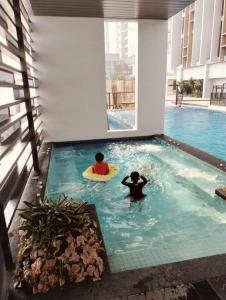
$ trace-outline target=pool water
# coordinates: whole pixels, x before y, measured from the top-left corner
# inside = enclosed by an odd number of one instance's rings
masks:
[[[107,114],[108,116],[109,129],[111,130],[115,130],[132,129],[135,127],[135,111],[133,110],[108,110]]]
[[[84,200],[96,205],[98,215],[110,265],[111,271],[116,272],[152,266],[195,258],[226,253],[226,202],[214,194],[216,188],[226,183],[226,175],[221,171],[158,139],[152,140],[96,144],[88,144],[59,147],[54,147],[50,164],[46,194],[49,198],[56,199],[63,193],[77,200]],[[104,153],[107,161],[117,165],[120,169],[120,173],[107,183],[99,182],[93,182],[83,178],[82,173],[94,160],[95,153],[100,151]],[[135,169],[146,176],[151,181],[144,187],[144,193],[147,195],[143,202],[130,203],[127,197],[129,189],[121,184],[121,179]]]
[[[195,147],[221,159],[226,160],[226,113],[207,109],[197,108],[188,108],[166,107],[165,120],[165,133],[170,136]]]
[[[181,107],[181,108],[169,106],[165,110],[165,134],[168,135],[185,143],[226,161],[226,112],[215,111],[208,109],[188,107]],[[128,122],[135,121],[135,111],[115,111],[113,114],[108,116],[110,129],[132,129],[128,126]]]

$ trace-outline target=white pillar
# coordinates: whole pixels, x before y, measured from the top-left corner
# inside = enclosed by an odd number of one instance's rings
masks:
[[[200,50],[200,64],[202,65],[207,63],[207,62],[210,58],[211,40],[211,36],[213,21],[214,4],[214,0],[204,0],[203,5],[202,25],[201,43]]]
[[[194,23],[193,38],[193,42],[192,55],[191,64],[192,66],[196,66],[200,59],[200,50],[201,36],[202,22],[203,4],[203,0],[199,0],[195,2],[195,10]]]
[[[211,45],[211,49],[210,60],[212,64],[218,60],[219,38],[220,40],[221,30],[221,20],[222,8],[222,4],[223,0],[215,0],[214,9],[213,24],[212,28]]]
[[[138,23],[138,93],[138,128],[142,128],[143,135],[151,134],[152,132],[159,133],[164,133],[164,119],[165,99],[167,52],[167,20],[139,20]]]
[[[175,72],[176,72],[176,68],[180,65],[181,65],[181,56],[182,38],[181,40],[182,35],[182,31],[183,19],[182,14],[183,12],[182,11],[180,12],[172,18],[172,25],[171,50],[171,54],[170,69]]]
[[[206,64],[205,69],[203,84],[203,93],[202,98],[210,98],[210,96],[212,89],[212,81],[213,80],[209,79],[209,66],[207,65]]]

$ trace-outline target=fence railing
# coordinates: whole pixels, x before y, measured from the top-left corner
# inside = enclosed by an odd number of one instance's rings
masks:
[[[167,86],[172,87],[173,87],[173,88],[175,91],[175,105],[181,106],[180,105],[182,104],[184,95],[183,90],[182,88],[181,90],[178,84],[171,84]]]
[[[126,91],[122,92],[108,92],[106,93],[107,99],[107,108],[110,109],[129,108],[134,108],[135,104],[135,91]]]
[[[217,85],[213,86],[213,88],[211,94],[210,101],[210,105],[219,105],[226,106],[226,83],[222,85]]]

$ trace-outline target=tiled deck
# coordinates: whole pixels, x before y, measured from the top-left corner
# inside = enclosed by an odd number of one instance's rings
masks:
[[[147,293],[136,294],[114,298],[110,298],[105,296],[96,298],[95,295],[89,293],[89,292],[79,296],[79,297],[70,292],[70,296],[65,296],[61,295],[61,299],[55,294],[54,298],[46,296],[28,296],[16,293],[12,294],[9,300],[31,300],[35,299],[37,300],[48,299],[52,299],[56,300],[60,299],[65,300],[72,300],[76,299],[83,300],[97,300],[95,299],[102,300],[222,300],[226,299],[226,294],[220,292],[220,296],[216,294],[209,283],[205,281],[194,284],[180,285],[174,287],[168,288],[151,291],[145,292]]]

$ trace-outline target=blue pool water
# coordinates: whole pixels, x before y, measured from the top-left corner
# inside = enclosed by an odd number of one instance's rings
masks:
[[[84,200],[95,204],[103,235],[112,272],[117,272],[212,255],[226,252],[226,202],[214,194],[214,189],[226,183],[226,175],[219,170],[159,140],[155,139],[148,141],[138,141],[128,142],[78,145],[53,148],[48,178],[46,194],[49,198],[57,199],[63,193],[77,200]],[[100,151],[104,153],[107,161],[117,165],[120,169],[119,174],[110,181],[105,183],[101,182],[93,182],[83,178],[81,173],[93,162],[95,153]],[[147,196],[143,202],[130,204],[127,198],[128,192],[127,188],[121,184],[121,180],[133,170],[138,170],[147,177],[150,181],[144,189]]]
[[[167,107],[165,115],[165,133],[170,136],[195,147],[217,157],[221,159],[226,160],[226,113],[207,109],[195,108],[185,108]]]
[[[189,107],[189,108],[181,107],[183,108],[173,107],[166,107],[165,114],[165,134],[206,152],[221,159],[226,160],[226,112],[222,112],[206,109]],[[119,117],[116,111],[113,116],[109,116],[110,129],[132,129],[126,126],[126,120],[135,120],[135,111],[121,111]]]
[[[135,111],[133,110],[108,110],[108,117],[109,129],[112,130],[116,130],[133,129],[135,126]]]

